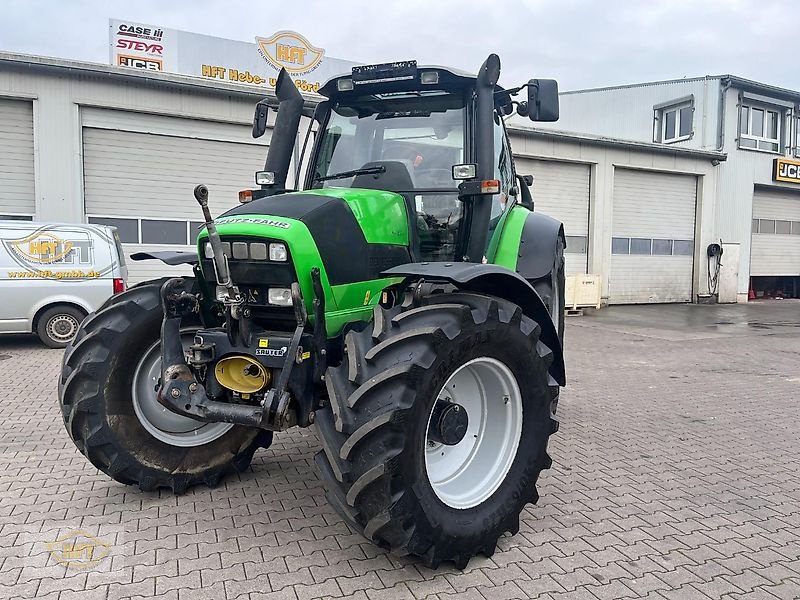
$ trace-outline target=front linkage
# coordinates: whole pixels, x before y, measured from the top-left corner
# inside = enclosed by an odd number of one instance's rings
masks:
[[[313,422],[314,399],[313,387],[324,370],[324,304],[316,298],[314,302],[316,323],[313,335],[305,332],[307,315],[297,282],[291,286],[296,325],[291,337],[283,333],[252,330],[247,319],[248,308],[240,306],[238,334],[232,337],[228,328],[211,328],[198,331],[188,352],[184,352],[180,337],[181,320],[199,310],[198,298],[184,289],[184,282],[180,277],[165,281],[161,289],[163,317],[161,332],[162,370],[158,401],[171,411],[200,421],[234,423],[275,431],[284,430],[295,425],[306,426]],[[208,368],[224,357],[234,357],[251,361],[249,366],[268,374],[265,379],[270,380],[272,371],[278,371],[277,382],[262,394],[241,394],[240,399],[256,403],[238,403],[214,400],[223,394],[223,389]],[[291,409],[291,395],[298,399],[297,410]],[[197,378],[198,373],[206,382],[205,387]]]

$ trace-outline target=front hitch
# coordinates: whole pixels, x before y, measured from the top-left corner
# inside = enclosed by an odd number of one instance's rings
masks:
[[[293,365],[297,361],[299,345],[303,329],[301,318],[305,316],[302,312],[297,316],[298,324],[287,351],[286,362],[279,377],[277,385],[266,393],[263,405],[247,405],[216,401],[209,398],[203,385],[198,381],[186,361],[180,334],[181,319],[199,310],[196,296],[185,291],[183,278],[174,278],[165,282],[161,289],[161,302],[164,316],[161,331],[161,353],[162,357],[161,384],[157,394],[158,401],[172,412],[204,422],[227,422],[276,431],[286,429],[296,424],[297,415],[290,407],[290,396],[286,389]],[[297,305],[302,306],[302,299],[299,293],[299,286],[293,284],[293,296]]]

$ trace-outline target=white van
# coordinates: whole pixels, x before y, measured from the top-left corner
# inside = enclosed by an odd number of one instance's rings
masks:
[[[124,291],[127,280],[127,270],[116,229],[108,226],[73,224],[56,224],[0,220],[0,333],[26,333],[35,332],[49,348],[64,348],[74,336],[83,318],[98,308],[113,294]]]

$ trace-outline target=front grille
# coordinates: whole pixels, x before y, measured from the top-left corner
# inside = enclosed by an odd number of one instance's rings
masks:
[[[279,240],[270,240],[262,238],[254,238],[226,236],[222,238],[223,252],[228,258],[228,264],[233,282],[238,286],[273,287],[289,287],[291,283],[297,280],[291,255],[287,249],[287,261],[270,261],[268,257],[269,243],[286,243]],[[201,264],[205,278],[212,283],[217,283],[215,270],[211,259],[205,257],[205,242],[201,249],[202,255]]]

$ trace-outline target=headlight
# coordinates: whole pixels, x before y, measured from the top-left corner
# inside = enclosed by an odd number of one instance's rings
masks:
[[[290,288],[270,288],[268,291],[268,303],[273,305],[282,306],[292,306],[292,296]]]
[[[283,262],[287,261],[287,250],[285,245],[281,243],[269,243],[269,257],[271,261],[279,261]]]

